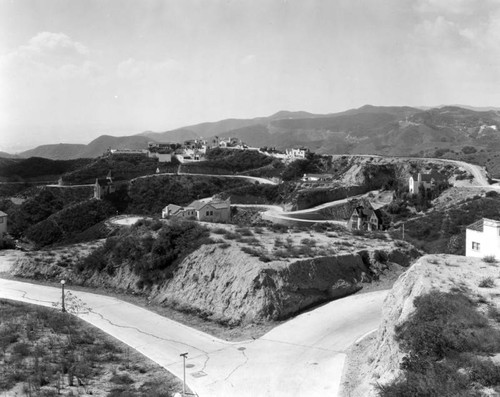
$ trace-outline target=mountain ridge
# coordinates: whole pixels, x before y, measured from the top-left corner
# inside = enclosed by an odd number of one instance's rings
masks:
[[[163,132],[146,131],[135,135],[116,137],[103,135],[95,139],[87,145],[74,144],[44,145],[19,154],[20,157],[38,156],[54,159],[68,159],[82,157],[98,157],[108,148],[146,149],[148,142],[181,142],[188,139],[202,138],[212,142],[215,137],[236,137],[254,147],[272,146],[281,149],[297,146],[307,146],[319,153],[344,154],[419,155],[428,156],[439,150],[460,150],[465,146],[471,146],[486,150],[500,148],[500,111],[485,109],[477,110],[451,105],[424,110],[408,106],[383,106],[365,105],[359,108],[336,113],[316,114],[303,111],[291,111],[281,110],[269,116],[244,119],[231,118],[214,122],[207,122],[183,127]]]

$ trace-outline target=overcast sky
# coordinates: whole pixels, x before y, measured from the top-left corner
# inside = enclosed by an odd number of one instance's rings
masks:
[[[86,143],[101,134],[130,135],[147,130],[162,131],[199,122],[270,115],[278,110],[302,110],[318,113],[336,112],[364,105],[414,105],[464,104],[476,106],[500,106],[500,0],[248,0],[242,1],[220,0],[0,0],[0,150],[15,151],[45,143],[74,142]]]

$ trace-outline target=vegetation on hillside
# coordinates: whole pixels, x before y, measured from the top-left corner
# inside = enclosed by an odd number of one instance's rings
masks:
[[[250,184],[248,181],[236,178],[229,178],[207,177],[181,175],[183,176],[159,176],[139,179],[134,181],[130,186],[128,193],[128,205],[127,212],[141,214],[154,214],[159,215],[164,207],[169,204],[186,205],[195,200],[201,198],[209,197],[232,188],[246,186]]]
[[[304,174],[311,173],[327,173],[330,169],[332,164],[331,157],[326,157],[312,153],[308,153],[305,159],[296,160],[288,164],[285,168],[282,173],[282,180],[287,181],[296,180],[302,178]]]
[[[495,192],[490,192],[484,197],[477,196],[467,200],[443,211],[433,211],[427,214],[405,221],[405,238],[413,244],[429,253],[444,253],[465,255],[465,228],[469,225],[480,219],[484,218],[500,219],[500,196]],[[391,212],[390,205],[388,211]]]
[[[13,387],[20,384],[26,396],[54,397],[62,394],[68,396],[85,391],[86,395],[105,392],[108,397],[147,397],[171,396],[173,392],[173,381],[166,372],[142,358],[126,349],[96,328],[90,326],[75,316],[52,309],[3,300],[0,300],[0,364],[3,372],[0,378],[0,393],[8,395],[14,395]],[[68,304],[71,305],[73,295],[68,295]]]
[[[273,162],[273,158],[262,154],[257,151],[249,150],[244,150],[216,148],[207,151],[206,157],[206,161],[191,163],[182,164],[181,171],[188,173],[223,174],[235,174],[269,165]]]
[[[232,204],[276,204],[281,202],[282,198],[281,192],[283,191],[283,185],[257,184],[246,184],[248,185],[231,188],[218,195],[223,199],[230,199]]]
[[[14,182],[30,180],[43,180],[49,178],[54,179],[63,174],[80,168],[92,161],[88,159],[66,160],[53,160],[37,157],[32,157],[27,159],[3,159],[0,163],[0,179]]]
[[[118,235],[108,238],[103,246],[95,250],[78,264],[76,270],[81,273],[105,272],[109,275],[113,275],[119,267],[128,266],[139,278],[138,288],[148,287],[171,277],[177,263],[200,246],[211,242],[208,229],[195,222],[181,219],[173,219],[168,222],[143,220],[138,222],[133,226],[122,230]]]
[[[61,210],[66,206],[87,199],[91,196],[91,192],[87,189],[83,188],[73,189],[59,189],[41,188],[35,195],[18,206],[12,205],[6,206],[6,211],[9,216],[9,231],[14,237],[19,237],[30,227],[46,219],[51,215]]]
[[[63,209],[30,227],[25,232],[25,236],[39,246],[44,246],[69,240],[76,235],[106,219],[110,216],[116,214],[116,209],[106,201],[93,199],[64,207]]]
[[[414,302],[416,310],[407,321],[396,329],[396,336],[401,348],[406,354],[401,364],[402,375],[388,385],[378,385],[380,397],[427,396],[483,396],[483,388],[493,388],[496,395],[500,390],[500,366],[491,360],[488,356],[500,353],[500,331],[492,325],[489,319],[478,311],[478,305],[462,292],[445,293],[433,291],[425,295],[417,297]]]
[[[97,178],[105,178],[111,170],[113,180],[129,180],[141,176],[156,173],[157,168],[162,172],[175,172],[179,163],[174,159],[172,163],[159,163],[157,158],[150,158],[143,155],[113,155],[106,157],[101,157],[92,161],[92,162],[81,168],[72,172],[63,175],[63,179],[64,183],[73,184],[85,184],[94,183]]]

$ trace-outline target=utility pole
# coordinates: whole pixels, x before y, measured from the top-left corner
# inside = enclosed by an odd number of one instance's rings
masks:
[[[404,241],[404,236],[405,230],[404,226],[405,226],[403,222],[402,227],[402,238]]]
[[[61,283],[62,293],[62,312],[64,313],[66,312],[65,305],[65,293],[64,289],[65,285],[65,280],[61,280],[60,283]]]
[[[188,354],[187,352],[185,353],[183,353],[179,355],[183,357],[183,393],[183,397],[185,397],[186,393],[186,358]]]

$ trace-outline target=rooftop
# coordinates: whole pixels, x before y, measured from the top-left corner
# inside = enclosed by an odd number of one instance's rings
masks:
[[[500,227],[500,220],[496,220],[485,218],[482,219],[477,221],[468,226],[467,225],[467,229],[476,231],[483,232],[484,228],[485,225],[495,227]]]

